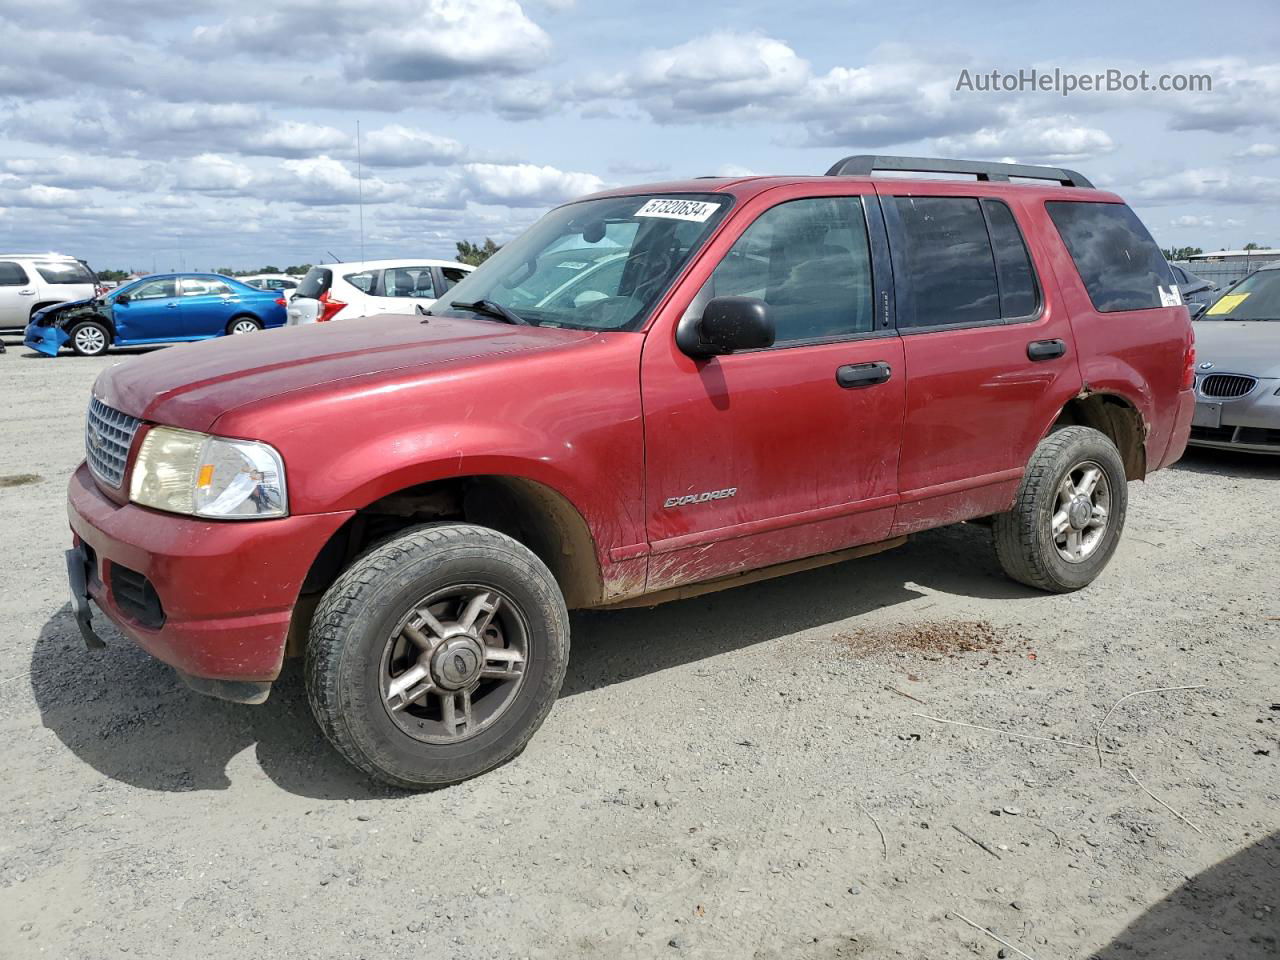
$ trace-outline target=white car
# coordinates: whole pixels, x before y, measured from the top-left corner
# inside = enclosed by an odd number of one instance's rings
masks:
[[[240,281],[258,289],[278,292],[287,299],[293,295],[299,284],[299,278],[281,274],[261,274],[257,275],[235,277]]]
[[[85,262],[69,256],[55,253],[34,254],[24,253],[14,254],[0,253],[0,329],[9,332],[23,331],[35,311],[51,305],[71,301],[91,299],[101,293],[96,276]]]
[[[327,264],[313,267],[297,288],[287,310],[287,325],[297,325],[389,313],[413,313],[417,308],[425,309],[475,267],[460,262],[425,259],[402,259]]]

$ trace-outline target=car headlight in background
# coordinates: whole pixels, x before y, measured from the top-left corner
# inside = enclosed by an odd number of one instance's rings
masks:
[[[287,516],[287,500],[283,462],[278,452],[266,443],[222,438],[170,427],[152,427],[145,435],[134,464],[130,485],[130,499],[137,504],[176,513],[221,519],[255,519]]]

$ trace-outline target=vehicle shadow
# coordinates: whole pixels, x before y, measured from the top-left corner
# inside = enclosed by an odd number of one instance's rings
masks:
[[[1203,475],[1252,479],[1280,479],[1280,456],[1267,454],[1255,454],[1210,448],[1188,447],[1184,455],[1171,469],[1179,470]]]
[[[291,793],[320,799],[393,796],[347,765],[326,742],[311,717],[298,661],[290,661],[266,704],[250,706],[222,702],[191,692],[171,671],[115,632],[101,614],[94,617],[109,649],[93,653],[85,650],[66,604],[44,624],[32,658],[30,684],[44,723],[75,755],[107,777],[147,789],[172,792],[228,789],[234,778],[260,775],[253,765],[241,762],[237,755],[253,747],[260,772]],[[572,696],[914,600],[931,591],[997,600],[1042,596],[1004,578],[993,558],[986,529],[963,525],[924,533],[896,551],[654,608],[576,613],[572,618],[573,650],[562,696]]]
[[[1203,960],[1210,957],[1236,960],[1280,956],[1280,903],[1276,902],[1280,885],[1280,832],[1276,832],[1194,876],[1145,912],[1091,959],[1096,960]]]

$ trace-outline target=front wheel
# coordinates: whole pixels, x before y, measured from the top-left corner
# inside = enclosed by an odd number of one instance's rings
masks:
[[[1087,586],[1102,572],[1117,547],[1127,512],[1127,481],[1122,460],[1112,441],[1103,433],[1085,426],[1069,426],[1053,432],[1035,448],[1012,509],[994,518],[993,534],[997,557],[1007,575],[1020,582],[1049,592],[1070,592]]]
[[[94,321],[84,321],[77,324],[68,332],[70,345],[76,354],[82,356],[98,356],[106,352],[110,345],[112,340],[110,332],[104,324]]]
[[[346,570],[325,594],[315,614],[306,651],[306,682],[312,711],[328,739],[347,760],[375,778],[400,788],[419,789],[453,784],[497,767],[520,752],[548,715],[564,680],[569,648],[568,615],[558,587],[548,568],[522,544],[491,529],[458,522],[417,527],[367,552]]]

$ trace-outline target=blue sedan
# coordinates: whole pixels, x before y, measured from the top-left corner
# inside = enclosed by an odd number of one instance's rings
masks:
[[[195,341],[226,335],[246,334],[286,324],[286,302],[278,291],[262,291],[229,277],[216,274],[184,273],[147,276],[98,298],[55,305],[35,313],[26,329],[24,345],[53,357],[65,343],[78,355],[93,356],[103,354],[109,347]]]

